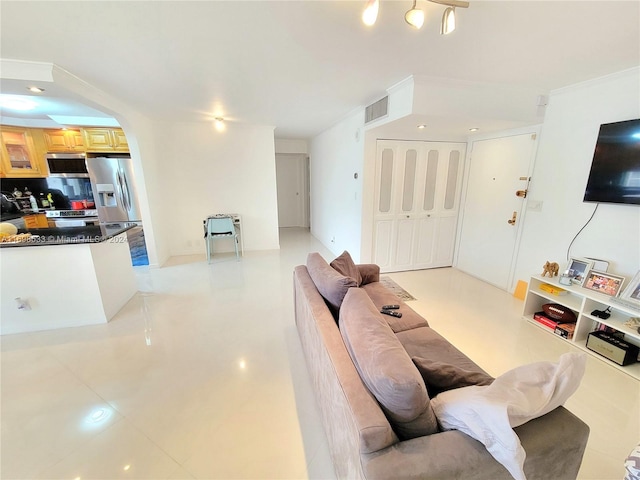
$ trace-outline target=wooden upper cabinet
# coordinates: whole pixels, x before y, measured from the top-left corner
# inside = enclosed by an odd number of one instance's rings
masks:
[[[128,152],[129,150],[128,144],[126,138],[122,129],[102,128],[83,128],[84,143],[87,152]]]
[[[43,131],[43,135],[46,145],[47,152],[72,152],[81,153],[85,152],[83,136],[80,130],[69,129],[65,130],[51,130],[45,129]]]
[[[44,158],[39,158],[42,152],[37,149],[33,134],[39,137],[40,131],[31,131],[32,129],[17,127],[1,126],[1,163],[0,174],[4,177],[42,177],[46,176],[46,171],[43,167],[44,162]]]

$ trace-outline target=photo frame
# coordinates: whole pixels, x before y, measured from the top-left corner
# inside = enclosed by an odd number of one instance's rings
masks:
[[[594,264],[593,260],[587,259],[588,258],[571,257],[568,263],[567,267],[565,271],[571,280],[572,284],[582,285],[583,284],[587,274],[589,271],[593,270]]]
[[[640,271],[638,271],[624,290],[621,294],[620,298],[626,301],[630,302],[640,308]]]
[[[615,275],[608,273],[595,270],[590,270],[586,276],[583,284],[582,285],[583,287],[609,296],[616,297],[620,291],[625,279],[624,277]]]

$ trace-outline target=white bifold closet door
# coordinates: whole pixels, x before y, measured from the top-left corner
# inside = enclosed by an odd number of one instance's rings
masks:
[[[413,270],[448,266],[452,265],[459,208],[460,193],[466,144],[431,142],[379,140],[377,144],[373,244],[373,259],[383,272]]]

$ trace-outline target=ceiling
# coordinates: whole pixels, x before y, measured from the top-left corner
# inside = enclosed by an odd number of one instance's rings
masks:
[[[426,11],[426,24],[418,31],[404,23],[404,12],[411,7],[411,1],[382,0],[377,24],[366,28],[360,20],[365,1],[118,1],[119,2],[1,1],[1,58],[53,63],[153,119],[198,122],[222,116],[232,122],[275,126],[277,138],[310,138],[355,110],[383,97],[387,89],[410,76],[519,86],[545,92],[640,65],[640,1],[495,1],[471,0],[469,9],[457,9],[458,29],[449,36],[438,35],[443,6],[419,0],[418,7]],[[104,114],[46,91],[42,96],[54,99],[67,115],[78,114],[97,117]],[[19,82],[1,82],[2,93],[29,94]],[[470,126],[461,120],[447,128],[467,131]],[[420,123],[420,118],[412,118],[408,125]]]

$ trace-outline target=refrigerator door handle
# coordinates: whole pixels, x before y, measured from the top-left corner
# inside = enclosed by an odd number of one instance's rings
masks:
[[[126,173],[122,172],[122,181],[122,187],[124,203],[125,203],[125,207],[129,212],[131,209],[131,201],[129,187],[127,180],[127,178]]]
[[[120,199],[120,202],[123,206],[125,203],[123,191],[123,185],[120,170],[116,171],[116,178],[118,186],[118,191]]]

